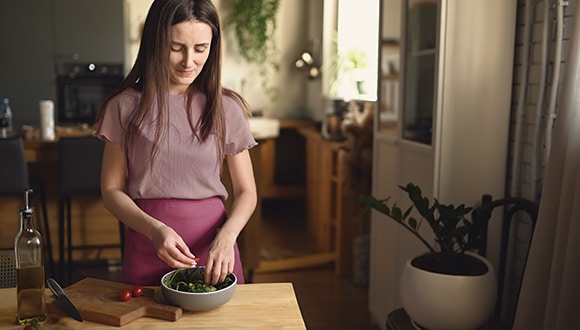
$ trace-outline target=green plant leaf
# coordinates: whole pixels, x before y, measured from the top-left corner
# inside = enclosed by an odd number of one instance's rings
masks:
[[[413,183],[409,183],[405,186],[398,187],[406,192],[413,205],[404,212],[394,203],[389,207],[389,197],[380,201],[370,195],[359,199],[360,204],[374,209],[384,214],[391,219],[399,223],[416,237],[433,253],[439,251],[442,257],[460,254],[473,249],[479,247],[484,227],[491,216],[492,208],[487,206],[475,208],[467,207],[463,204],[456,206],[452,204],[443,204],[433,197],[432,203],[422,195],[421,189]],[[418,231],[422,221],[426,221],[433,232],[438,249],[433,248]],[[422,218],[416,219],[410,215],[415,208]],[[471,213],[471,221],[466,217]]]
[[[416,219],[411,217],[408,221],[408,225],[415,230],[417,230],[418,223]]]
[[[392,209],[392,212],[391,216],[396,220],[400,222],[403,220],[403,214],[401,209],[395,205],[394,205]]]

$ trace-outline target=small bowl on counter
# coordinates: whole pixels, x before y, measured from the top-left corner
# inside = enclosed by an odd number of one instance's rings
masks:
[[[233,273],[228,275],[224,282],[213,285],[208,285],[203,282],[205,271],[205,266],[173,270],[165,274],[161,280],[161,290],[165,298],[170,304],[178,306],[188,311],[203,311],[213,309],[223,305],[229,301],[234,295],[237,284],[237,277]]]

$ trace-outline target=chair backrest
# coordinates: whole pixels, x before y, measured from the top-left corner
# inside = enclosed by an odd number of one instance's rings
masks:
[[[16,287],[16,267],[14,249],[0,249],[0,288],[5,288]]]
[[[100,194],[100,179],[102,156],[104,148],[104,142],[96,137],[90,136],[84,136],[82,137],[60,137],[58,144],[59,158],[60,190],[61,194],[69,195],[72,194]]]
[[[24,146],[22,138],[18,137],[13,137],[9,138],[4,138],[0,139],[0,155],[2,155],[2,159],[0,162],[0,195],[19,195],[29,188],[29,183],[27,163],[25,157]]]
[[[506,198],[495,200],[489,195],[482,196],[482,205],[488,205],[494,210],[497,208],[503,208],[500,244],[500,255],[499,266],[497,271],[498,279],[498,302],[496,305],[495,315],[501,319],[503,323],[511,328],[516,307],[521,287],[521,283],[527,260],[529,249],[529,245],[535,228],[538,211],[538,204],[530,200],[523,198]],[[484,226],[481,245],[479,252],[482,256],[487,256],[487,242],[489,223]],[[525,223],[527,227],[527,237],[520,237],[517,224]],[[518,251],[514,251],[523,244],[524,247]],[[522,242],[519,245],[515,242]]]

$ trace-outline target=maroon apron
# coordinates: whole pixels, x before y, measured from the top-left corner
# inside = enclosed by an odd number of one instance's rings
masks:
[[[196,257],[200,258],[198,265],[206,265],[210,245],[215,237],[217,228],[221,227],[227,218],[227,214],[222,200],[218,197],[214,197],[202,200],[166,199],[142,199],[134,201],[144,212],[168,225],[180,235]],[[154,243],[146,237],[132,229],[127,228],[123,258],[122,277],[123,282],[133,284],[159,286],[163,275],[173,269],[157,256],[157,251]],[[243,270],[237,244],[234,247],[235,256],[234,273],[239,284],[244,284]]]

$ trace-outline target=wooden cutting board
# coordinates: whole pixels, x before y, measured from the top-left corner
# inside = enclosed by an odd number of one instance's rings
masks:
[[[183,315],[182,308],[155,302],[155,290],[151,288],[144,288],[142,297],[133,297],[131,300],[124,302],[120,300],[119,295],[120,291],[124,289],[132,290],[132,286],[127,284],[88,277],[63,289],[67,296],[79,311],[84,320],[121,327],[141,317],[150,317],[172,321],[176,321]],[[55,296],[49,296],[47,300],[46,308],[48,312],[61,315],[65,315],[54,303]]]

